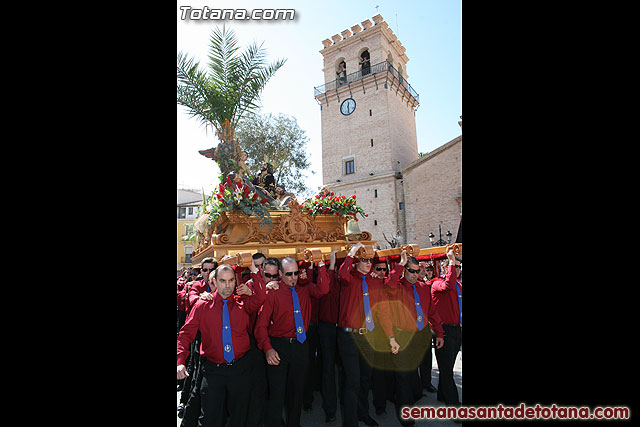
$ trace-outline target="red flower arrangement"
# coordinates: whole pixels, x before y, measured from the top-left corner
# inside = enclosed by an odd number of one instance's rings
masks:
[[[314,199],[305,201],[300,207],[301,209],[314,217],[320,214],[336,214],[344,216],[351,215],[356,219],[358,213],[364,217],[369,217],[360,206],[356,204],[356,194],[349,197],[342,195],[337,197],[332,191],[330,194],[324,195],[316,195]]]
[[[255,216],[262,219],[262,224],[268,223],[272,223],[270,215],[265,206],[269,199],[262,198],[243,182],[238,183],[234,183],[227,177],[225,183],[219,185],[216,191],[211,197],[204,213],[209,215],[209,222],[210,224],[218,218],[221,212],[225,211],[238,210],[249,216]]]

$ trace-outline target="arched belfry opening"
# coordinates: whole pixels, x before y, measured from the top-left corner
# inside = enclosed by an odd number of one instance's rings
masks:
[[[336,77],[338,86],[346,84],[347,80],[346,62],[345,62],[344,58],[339,58],[336,65]]]
[[[359,63],[361,72],[363,76],[369,74],[371,70],[370,57],[370,55],[368,49],[365,49],[360,55],[360,59]]]

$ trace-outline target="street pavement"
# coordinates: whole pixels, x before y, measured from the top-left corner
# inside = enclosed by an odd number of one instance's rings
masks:
[[[314,398],[311,412],[302,411],[300,425],[303,427],[339,427],[341,424],[340,409],[338,404],[338,413],[335,421],[328,423],[324,423],[324,413],[321,407],[322,399],[320,393],[316,391],[314,394]],[[370,416],[377,421],[381,427],[398,427],[400,424],[394,414],[394,406],[392,402],[387,401],[386,410],[386,416],[376,416],[370,392],[369,396]],[[424,396],[414,404],[414,406],[444,407],[444,403],[437,401],[435,393],[429,393],[423,390]],[[458,388],[459,395],[462,403],[462,350],[458,354],[454,368],[454,379]],[[416,426],[426,426],[452,427],[460,425],[448,419],[440,420],[437,419],[433,420],[416,420]],[[432,379],[431,384],[437,388],[439,373],[436,358],[434,352],[432,359]],[[180,426],[181,419],[177,417],[177,426]],[[177,395],[177,405],[179,404],[180,392]],[[359,426],[365,426],[364,422],[359,422]]]

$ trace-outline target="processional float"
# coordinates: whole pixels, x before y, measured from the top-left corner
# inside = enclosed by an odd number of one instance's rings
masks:
[[[336,259],[345,258],[352,245],[358,242],[363,244],[355,255],[359,258],[379,258],[384,261],[388,257],[392,259],[406,249],[408,255],[421,258],[446,253],[451,247],[455,254],[462,254],[462,243],[420,249],[417,244],[408,244],[390,249],[374,249],[375,242],[368,231],[360,231],[357,220],[350,215],[319,215],[313,216],[303,211],[297,201],[293,200],[289,204],[290,210],[270,210],[272,224],[265,224],[258,218],[236,211],[222,212],[218,220],[201,235],[199,246],[192,255],[192,264],[197,264],[207,257],[214,257],[226,264],[236,264],[242,267],[247,267],[252,264],[252,254],[259,252],[266,256],[281,259],[285,257],[292,257],[297,260],[311,262],[328,261],[331,252],[336,250]]]

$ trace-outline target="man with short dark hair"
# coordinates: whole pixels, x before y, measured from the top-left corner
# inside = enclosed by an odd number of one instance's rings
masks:
[[[203,260],[201,266],[202,280],[193,283],[188,293],[189,306],[192,307],[200,297],[207,298],[212,292],[209,282],[209,276],[218,266],[217,258],[209,257]]]
[[[250,398],[248,408],[248,412],[247,427],[254,427],[261,426],[264,424],[266,408],[266,403],[268,395],[268,388],[265,356],[263,351],[258,348],[254,332],[258,311],[249,314],[249,331],[253,355],[252,368],[252,381]],[[253,255],[253,261],[254,265],[259,266],[261,276],[264,284],[279,280],[279,261],[275,258],[265,258],[263,254],[258,253]],[[252,290],[256,285],[251,278],[246,283]]]
[[[213,286],[212,299],[200,299],[195,303],[180,332],[177,342],[177,379],[188,377],[184,363],[189,353],[189,344],[195,337],[196,333],[200,330],[202,342],[200,352],[202,360],[201,409],[198,426],[222,426],[225,401],[229,412],[230,425],[245,427],[247,416],[247,402],[249,398],[251,379],[251,358],[247,356],[251,349],[248,331],[249,317],[248,313],[259,309],[265,298],[263,282],[258,270],[253,264],[251,268],[255,294],[244,284],[236,285],[236,273],[230,265],[221,265],[215,271],[210,282]]]
[[[419,371],[422,387],[431,393],[435,393],[436,391],[435,387],[431,384],[431,377],[433,358],[432,343],[435,347],[435,335],[432,329],[432,341],[428,347],[422,360],[419,366]],[[424,283],[430,296],[431,293],[431,280],[434,276],[434,268],[431,262],[421,261],[420,264],[420,272],[418,276],[418,280]]]
[[[340,310],[337,334],[337,346],[345,373],[343,427],[357,427],[359,419],[369,426],[377,426],[377,422],[369,415],[368,392],[374,351],[370,343],[374,339],[369,335],[376,328],[382,327],[391,353],[397,352],[399,347],[394,337],[386,300],[386,295],[383,290],[383,281],[370,275],[372,259],[356,258],[356,254],[363,244],[359,242],[352,246],[339,270],[338,277],[342,286],[340,296]],[[390,275],[395,281],[402,272],[407,256],[406,251],[402,250],[401,261]]]
[[[429,321],[435,332],[437,349],[443,346],[443,332],[439,315],[431,301],[431,294],[424,284],[418,280],[420,271],[419,262],[416,258],[411,256],[407,261],[403,276],[396,286],[385,288],[390,298],[391,312],[393,321],[394,333],[400,346],[400,351],[391,357],[395,367],[396,392],[395,407],[398,419],[402,425],[414,425],[414,420],[403,420],[400,416],[401,407],[414,404],[421,394],[422,388],[419,381],[417,369],[431,343],[431,332],[427,323]]]
[[[187,366],[189,374],[185,379],[181,397],[181,402],[178,408],[178,415],[182,417],[181,427],[194,427],[197,423],[198,418],[200,414],[200,386],[201,382],[200,367],[200,355],[198,349],[200,348],[201,340],[200,333],[197,333],[191,344],[190,355]],[[202,298],[211,298],[210,276],[218,266],[217,258],[207,257],[201,262],[201,268],[193,268],[191,273],[196,273],[191,277],[195,279],[200,271],[203,278],[186,283],[184,290],[184,296],[185,310],[188,315],[196,302]]]
[[[280,427],[282,410],[287,396],[287,408],[286,427],[299,427],[305,374],[308,360],[308,343],[305,339],[311,316],[311,297],[320,298],[328,292],[329,282],[324,263],[319,262],[318,282],[302,287],[297,286],[299,271],[297,261],[289,256],[281,261],[279,271],[281,279],[278,284],[278,289],[268,289],[265,302],[258,315],[255,331],[258,347],[264,351],[267,364],[267,375],[269,386],[269,394],[265,424],[268,427]]]
[[[458,391],[453,376],[453,369],[462,339],[460,321],[460,312],[456,282],[457,275],[456,268],[460,263],[455,257],[452,249],[447,252],[446,275],[442,278],[431,279],[431,292],[433,302],[442,320],[442,326],[444,330],[444,346],[435,350],[439,371],[439,379],[437,391],[437,399],[444,402],[448,406],[460,406]]]

